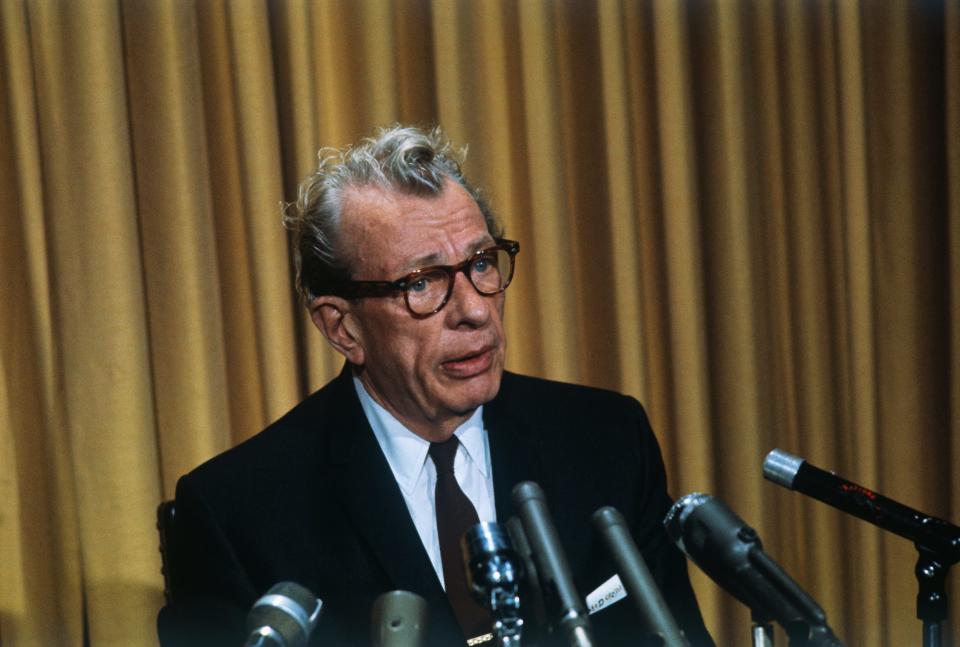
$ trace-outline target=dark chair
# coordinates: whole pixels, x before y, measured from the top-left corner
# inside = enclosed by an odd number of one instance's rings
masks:
[[[157,508],[157,526],[162,564],[161,572],[164,580],[164,594],[166,606],[157,616],[157,628],[161,646],[165,647],[193,645],[239,645],[244,633],[244,618],[229,601],[203,598],[191,592],[192,563],[183,536],[185,519],[182,512],[178,515],[175,501],[162,501]]]
[[[176,590],[174,573],[177,560],[176,511],[175,501],[162,501],[157,508],[157,528],[159,535],[159,550],[161,554],[162,562],[161,572],[164,579],[164,595],[167,605],[172,604],[174,597],[174,591]]]

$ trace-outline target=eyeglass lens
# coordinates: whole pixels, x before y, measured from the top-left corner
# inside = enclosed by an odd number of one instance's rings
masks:
[[[505,289],[511,278],[511,258],[507,250],[495,249],[474,258],[465,271],[473,286],[482,294],[495,294]],[[439,269],[421,273],[406,288],[407,303],[412,311],[418,314],[429,314],[441,306],[447,297],[454,275]]]

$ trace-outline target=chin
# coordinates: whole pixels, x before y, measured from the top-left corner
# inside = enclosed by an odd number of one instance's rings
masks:
[[[456,388],[456,393],[450,404],[450,409],[457,411],[466,416],[480,406],[492,400],[498,393],[501,381],[502,369],[490,372]]]

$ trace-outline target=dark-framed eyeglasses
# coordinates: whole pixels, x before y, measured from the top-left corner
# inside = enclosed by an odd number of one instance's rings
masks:
[[[503,292],[509,285],[513,276],[516,256],[520,247],[519,242],[505,239],[497,239],[494,245],[477,251],[464,261],[455,265],[436,265],[418,269],[394,281],[353,280],[340,282],[332,291],[334,295],[350,299],[354,298],[390,296],[403,291],[406,304],[411,313],[417,317],[427,317],[441,310],[450,299],[457,274],[462,271],[479,294],[489,296]]]

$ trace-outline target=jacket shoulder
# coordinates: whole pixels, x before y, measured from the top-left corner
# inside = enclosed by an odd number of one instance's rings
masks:
[[[329,436],[347,424],[357,424],[352,417],[351,398],[357,399],[349,381],[340,376],[306,398],[261,431],[231,448],[209,459],[184,476],[181,481],[209,484],[236,484],[261,476],[281,479],[283,474],[294,474],[298,468],[308,465],[315,467],[318,459],[326,455]]]
[[[497,398],[498,403],[507,408],[528,410],[536,406],[536,415],[561,416],[583,411],[602,416],[626,416],[635,417],[639,414],[643,414],[643,408],[635,398],[607,389],[576,384],[504,372],[500,392]]]

